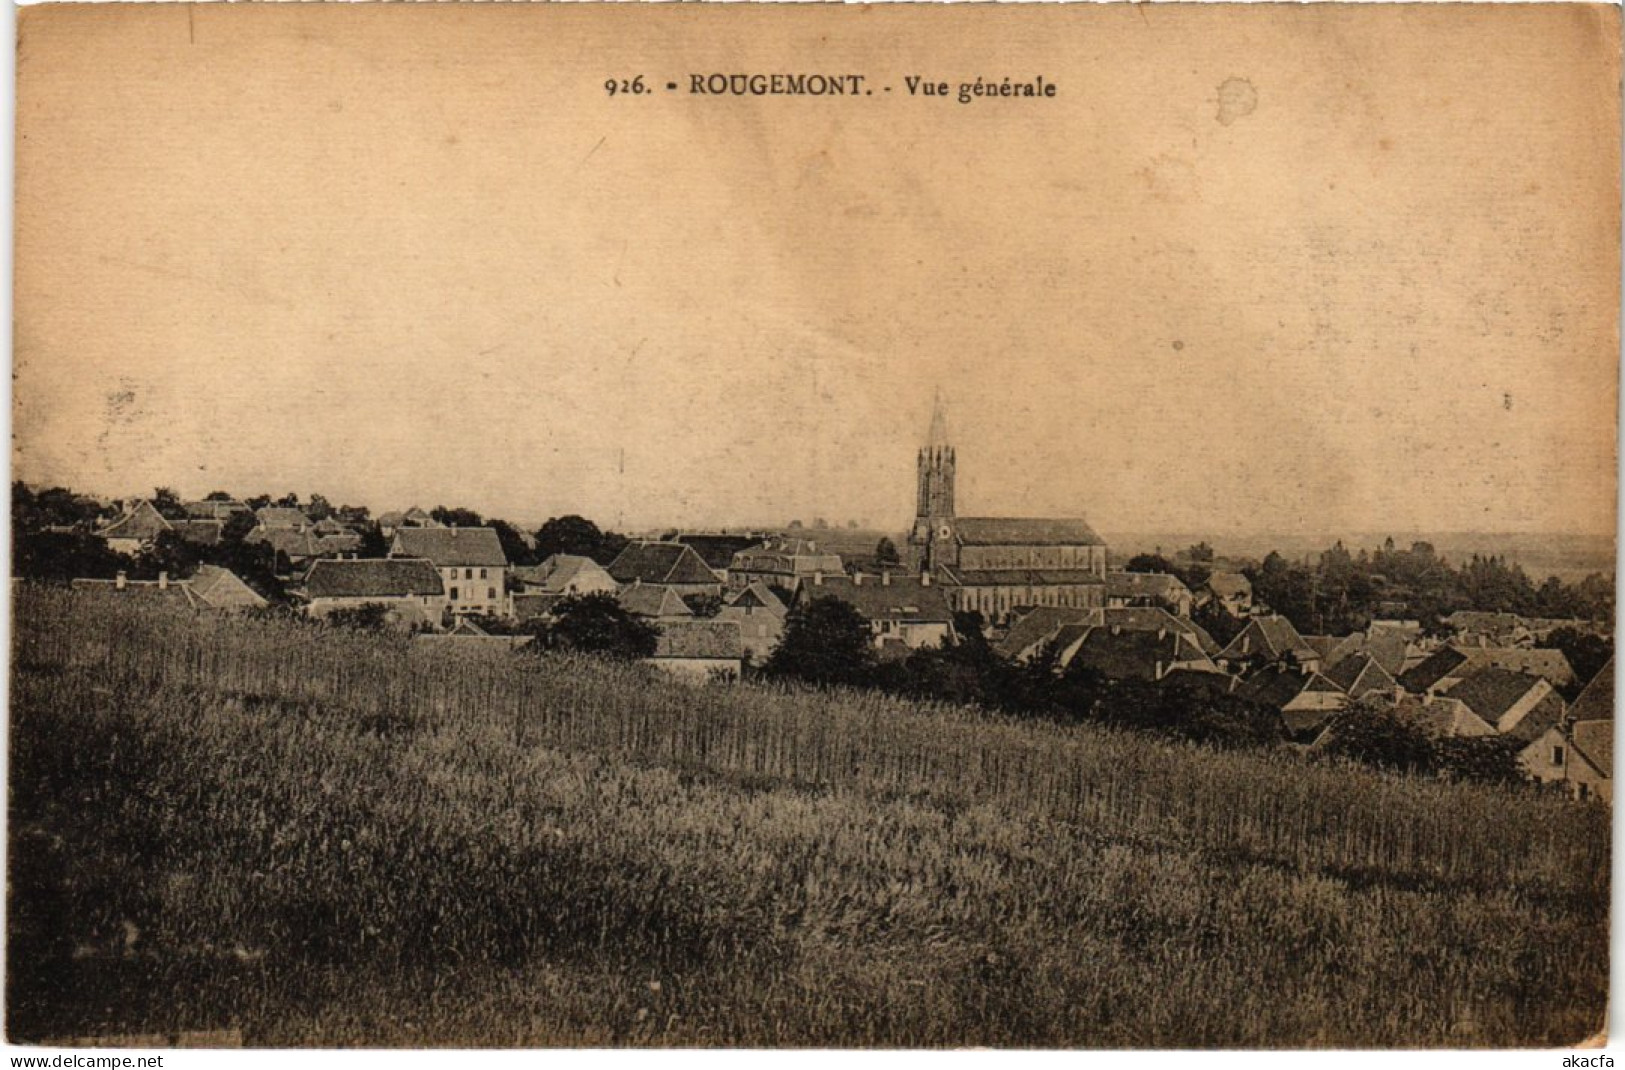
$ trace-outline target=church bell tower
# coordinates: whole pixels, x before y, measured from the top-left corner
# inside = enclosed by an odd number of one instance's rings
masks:
[[[917,497],[916,520],[909,539],[921,571],[933,569],[938,565],[952,563],[951,545],[954,513],[955,451],[949,443],[941,392],[935,398],[931,423],[926,445],[919,451],[917,466]]]

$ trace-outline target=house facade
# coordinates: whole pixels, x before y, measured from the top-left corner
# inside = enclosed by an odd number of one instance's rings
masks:
[[[470,613],[508,615],[507,577],[508,562],[495,529],[487,527],[470,528],[450,527],[403,527],[396,530],[390,544],[389,557],[423,559],[432,563],[442,580],[446,606],[454,614]]]

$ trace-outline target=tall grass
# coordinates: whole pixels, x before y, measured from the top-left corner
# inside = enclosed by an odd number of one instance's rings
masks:
[[[1412,780],[1278,756],[1213,752],[1097,730],[1017,722],[863,694],[675,685],[639,668],[564,658],[490,662],[415,654],[405,642],[269,622],[159,614],[80,594],[27,590],[18,597],[12,734],[13,924],[8,999],[13,1035],[243,1026],[250,1043],[639,1043],[1210,1046],[1570,1043],[1599,1027],[1606,994],[1607,814],[1533,793]]]

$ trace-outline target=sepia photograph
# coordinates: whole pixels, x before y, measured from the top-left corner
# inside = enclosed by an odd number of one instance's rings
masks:
[[[1608,1040],[1620,289],[1621,22],[1618,4],[234,4],[32,4],[16,15],[4,1040],[26,1049],[777,1049],[1444,1050],[1601,1048]]]

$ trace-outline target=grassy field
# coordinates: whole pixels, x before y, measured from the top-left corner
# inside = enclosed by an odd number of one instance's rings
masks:
[[[1445,1046],[1570,1044],[1600,1028],[1607,996],[1608,812],[1536,794],[1399,778],[1268,754],[1220,753],[1112,733],[1015,722],[866,695],[664,683],[642,670],[564,658],[476,662],[412,652],[405,641],[267,622],[162,615],[93,596],[23,589],[14,603],[8,1020],[11,1039],[240,1027],[248,1045],[546,1045]]]

